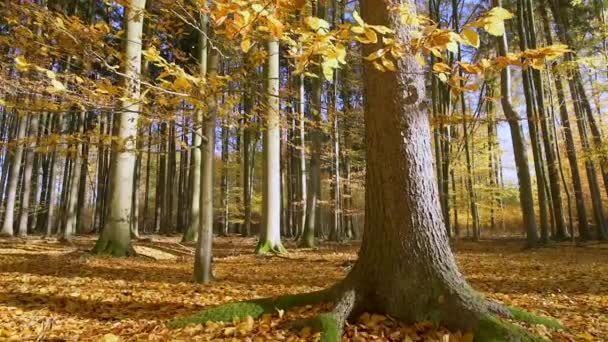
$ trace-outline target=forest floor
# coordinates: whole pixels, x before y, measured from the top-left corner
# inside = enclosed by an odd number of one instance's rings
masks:
[[[319,250],[298,250],[288,243],[289,253],[281,257],[253,255],[255,239],[238,237],[216,238],[214,248],[216,281],[210,285],[196,285],[191,282],[193,259],[193,246],[179,244],[179,238],[153,236],[151,241],[135,243],[139,257],[124,259],[90,256],[86,251],[92,249],[94,237],[78,237],[70,247],[53,240],[27,239],[0,240],[0,340],[37,341],[89,340],[106,342],[139,340],[208,341],[266,341],[270,340],[309,341],[318,337],[310,329],[290,330],[289,322],[297,318],[308,317],[328,308],[324,306],[306,307],[226,324],[210,323],[173,330],[167,328],[166,321],[195,313],[205,307],[245,299],[321,289],[341,279],[356,256],[357,244],[324,244]],[[522,241],[496,240],[475,243],[459,241],[454,247],[460,265],[469,282],[488,296],[506,303],[558,318],[566,325],[568,331],[549,331],[543,326],[526,326],[531,330],[553,341],[608,341],[608,244],[592,244],[577,248],[566,243],[533,250],[521,250]],[[383,316],[365,314],[347,327],[345,341],[435,341],[448,342],[471,341],[471,336],[447,331],[422,322],[412,326],[403,325]]]

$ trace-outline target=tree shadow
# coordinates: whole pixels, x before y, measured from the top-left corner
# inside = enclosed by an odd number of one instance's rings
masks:
[[[200,306],[192,304],[186,304],[170,302],[155,302],[151,303],[128,301],[121,301],[113,302],[85,299],[78,297],[67,297],[50,295],[35,293],[0,293],[5,299],[3,305],[16,307],[26,310],[37,310],[46,309],[56,313],[88,319],[112,321],[125,320],[129,319],[134,320],[167,320],[182,316],[189,315],[204,309],[204,306]]]
[[[58,255],[43,255],[21,254],[11,254],[11,256],[22,260],[9,263],[0,263],[0,272],[13,272],[23,274],[27,274],[45,276],[52,276],[68,278],[85,277],[98,278],[108,280],[145,281],[159,282],[175,284],[191,282],[191,274],[172,267],[170,263],[166,261],[149,264],[140,263],[131,267],[118,267],[93,265],[84,258],[68,254]]]

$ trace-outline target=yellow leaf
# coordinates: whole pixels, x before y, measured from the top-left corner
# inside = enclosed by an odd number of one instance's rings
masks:
[[[433,71],[439,73],[451,72],[451,67],[448,65],[444,63],[438,62],[433,65]]]
[[[121,339],[117,336],[113,334],[110,333],[103,336],[99,339],[98,338],[98,342],[119,342],[120,340]]]
[[[333,69],[330,65],[326,63],[322,63],[322,69],[324,76],[326,80],[331,81],[333,78]]]
[[[52,93],[65,91],[66,88],[65,87],[62,83],[55,79],[52,79],[51,82],[51,86],[47,87],[46,90]]]
[[[252,45],[251,40],[247,38],[248,39],[243,39],[240,44],[241,50],[245,53],[247,53],[250,49]]]
[[[504,21],[497,19],[489,19],[487,24],[485,26],[484,24],[484,29],[490,34],[496,36],[500,36],[504,35],[505,31]]]
[[[52,71],[50,70],[46,70],[45,72],[47,77],[51,79],[55,79],[56,78],[56,74]]]
[[[470,45],[477,48],[480,44],[480,41],[478,33],[474,30],[468,27],[465,27],[462,32],[462,36],[463,36],[465,41]]]
[[[386,49],[380,49],[376,51],[365,57],[364,58],[365,60],[372,61],[381,57],[385,55],[387,51]]]
[[[415,56],[416,61],[417,61],[420,66],[425,66],[426,64],[426,59],[422,54],[418,53]]]
[[[493,8],[488,12],[489,16],[493,17],[497,19],[504,20],[510,19],[514,17],[514,14],[513,14],[507,10],[501,7],[498,6]]]
[[[305,24],[311,29],[314,31],[321,29],[325,30],[329,30],[330,26],[330,24],[326,21],[320,18],[309,16],[304,19]]]
[[[575,336],[586,341],[595,341],[595,340],[594,336],[587,332],[583,332],[585,333],[580,333]]]
[[[359,26],[365,26],[365,24],[361,17],[360,16],[357,11],[353,11],[353,14],[352,14],[355,21]]]
[[[25,58],[23,56],[19,56],[14,59],[15,60],[16,68],[19,70],[24,71],[28,69],[28,67],[30,64],[26,62]]]
[[[395,65],[390,59],[386,58],[382,58],[381,60],[382,64],[387,70],[392,71],[396,71],[396,69]]]

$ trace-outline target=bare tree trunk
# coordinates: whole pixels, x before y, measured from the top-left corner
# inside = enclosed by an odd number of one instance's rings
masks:
[[[264,142],[262,209],[262,224],[260,228],[260,237],[256,250],[257,254],[269,253],[283,253],[285,250],[281,242],[280,212],[281,200],[280,155],[280,127],[279,78],[280,74],[279,53],[279,39],[272,38],[268,44],[268,63],[266,67],[267,85],[267,114],[265,119]]]
[[[213,214],[213,188],[215,137],[216,120],[218,109],[217,99],[216,94],[210,94],[207,98],[207,107],[209,111],[204,119],[203,134],[207,139],[207,143],[203,145],[201,157],[201,215],[196,247],[195,252],[194,275],[194,282],[199,283],[209,283],[212,279],[212,250],[213,228],[214,219]],[[208,77],[211,79],[217,76],[219,64],[219,54],[217,50],[211,49],[208,59]]]
[[[137,135],[137,124],[139,108],[141,59],[143,20],[143,11],[145,7],[145,0],[131,0],[125,14],[127,19],[126,35],[127,39],[125,60],[126,86],[125,99],[123,105],[125,111],[118,113],[118,119],[117,136],[120,141],[120,147],[117,143],[113,144],[115,149],[111,162],[109,192],[109,202],[110,206],[101,235],[94,248],[94,252],[100,254],[110,254],[116,256],[122,256],[134,254],[131,243],[130,228],[130,223],[132,212],[133,172],[136,160],[135,150]]]
[[[24,149],[23,140],[25,136],[27,123],[27,117],[24,116],[19,119],[18,129],[15,138],[17,145],[15,148],[10,165],[6,194],[4,218],[2,229],[0,232],[0,236],[5,236],[12,237],[14,234],[14,216],[17,193],[17,189],[20,172],[22,158]]]
[[[25,157],[24,166],[24,178],[21,202],[21,210],[18,230],[18,234],[21,238],[28,234],[28,224],[31,188],[35,153],[34,149],[36,145],[35,140],[34,140],[38,133],[39,120],[37,112],[30,115],[29,139],[32,141],[27,145],[28,147]]]
[[[519,123],[520,117],[511,104],[510,77],[510,69],[507,65],[501,72],[501,104],[510,127],[519,184],[520,203],[522,212],[524,228],[526,232],[527,246],[535,246],[538,242],[538,234],[534,217],[534,205],[532,191],[532,186],[528,164],[527,155],[524,139]],[[508,49],[506,34],[504,36],[496,38],[500,56],[506,56]],[[493,6],[500,6],[500,0],[493,0]]]
[[[75,233],[77,224],[77,215],[78,197],[80,177],[81,174],[82,144],[76,142],[74,145],[75,152],[72,158],[72,170],[69,181],[70,183],[66,201],[66,223],[61,235],[60,240],[65,241],[70,241]],[[75,115],[75,121],[74,130],[77,134],[77,136],[82,135],[84,124],[84,112],[78,115]]]
[[[222,213],[221,228],[220,234],[223,236],[228,236],[229,220],[229,210],[228,206],[229,202],[228,176],[229,158],[229,130],[227,118],[223,124],[221,132],[222,146],[221,154],[222,164],[222,170],[220,186],[221,192]]]

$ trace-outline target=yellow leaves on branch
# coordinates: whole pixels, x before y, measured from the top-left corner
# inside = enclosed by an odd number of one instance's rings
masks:
[[[472,22],[467,25],[483,29],[490,34],[496,36],[500,36],[504,35],[505,31],[504,21],[513,18],[514,16],[511,12],[501,7],[494,7],[479,19]]]

